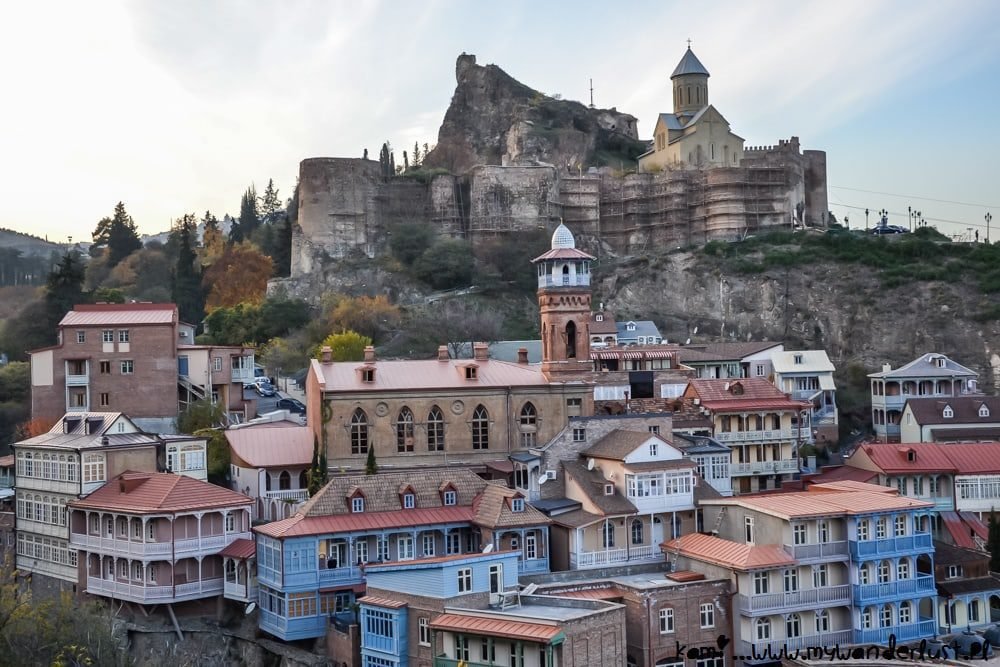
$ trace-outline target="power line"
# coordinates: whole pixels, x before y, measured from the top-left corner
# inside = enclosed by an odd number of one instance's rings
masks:
[[[921,216],[922,220],[927,221],[942,222],[960,225],[967,227],[974,227],[987,228],[986,224],[931,217]],[[869,207],[839,203],[834,205],[863,211],[870,210],[873,214],[877,213]],[[908,213],[904,213],[900,211],[887,211],[888,214],[908,217]]]
[[[989,209],[1000,209],[1000,205],[981,204],[934,198],[877,191],[841,186],[830,185],[829,187],[835,189],[844,190],[889,196],[907,199],[913,199],[943,203]]]

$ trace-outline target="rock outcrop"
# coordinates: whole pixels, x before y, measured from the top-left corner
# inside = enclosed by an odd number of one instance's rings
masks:
[[[638,141],[636,118],[613,109],[593,109],[578,102],[555,99],[522,84],[495,65],[477,66],[475,55],[461,54],[456,63],[457,86],[439,132],[437,146],[423,159],[426,167],[443,168],[459,175],[478,165],[522,165],[549,164],[561,169],[575,170],[612,161],[616,155],[630,161],[645,149],[645,143]]]

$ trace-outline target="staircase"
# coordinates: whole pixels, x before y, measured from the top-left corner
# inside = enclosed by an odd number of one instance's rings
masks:
[[[194,396],[196,401],[205,399],[207,395],[205,389],[199,385],[195,384],[188,376],[178,375],[178,385],[188,392],[189,397]]]

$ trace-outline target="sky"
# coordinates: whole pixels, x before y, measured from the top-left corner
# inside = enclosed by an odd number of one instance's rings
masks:
[[[205,0],[62,2],[40,0],[6,5],[0,28],[0,183],[4,192],[0,226],[57,240],[88,240],[96,224],[122,200],[143,234],[161,232],[184,213],[238,214],[241,194],[253,183],[259,194],[272,177],[283,199],[291,194],[302,158],[375,154],[387,139],[399,154],[416,142],[433,144],[455,86],[454,61],[461,52],[475,54],[480,64],[494,63],[535,90],[587,102],[592,78],[595,104],[636,115],[641,138],[650,138],[656,114],[672,108],[670,74],[690,43],[710,74],[709,99],[748,145],[767,145],[798,135],[803,148],[827,151],[830,209],[853,227],[876,223],[876,210],[888,209],[890,223],[908,225],[908,206],[947,234],[986,236],[985,214],[992,213],[991,240],[1000,240],[1000,134],[996,122],[1000,91],[1000,3],[984,0],[949,2],[914,0],[639,2],[426,0],[336,1]]]

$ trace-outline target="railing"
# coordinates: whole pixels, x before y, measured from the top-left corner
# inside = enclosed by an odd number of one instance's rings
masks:
[[[230,533],[223,535],[214,535],[176,540],[174,550],[176,555],[181,556],[202,552],[220,550],[232,542],[237,539],[253,539],[253,535],[249,532],[242,532],[240,533]]]
[[[730,476],[752,474],[769,474],[799,472],[799,464],[797,460],[779,460],[777,461],[761,461],[745,463],[734,463],[730,464]]]
[[[82,412],[89,412],[89,403],[88,405],[78,406],[73,406],[67,405],[66,411],[71,413]]]
[[[81,374],[77,375],[66,375],[66,386],[85,386],[89,384],[89,374]]]
[[[92,577],[87,577],[87,592],[93,594],[111,596],[115,598],[141,602],[158,601],[171,601],[174,597],[173,588],[169,586],[145,586]]]
[[[243,600],[248,600],[248,588],[246,584],[239,584],[226,581],[224,585],[224,590],[223,590],[225,597]]]
[[[813,389],[811,390],[793,390],[791,393],[791,399],[798,401],[809,401],[818,395],[822,393],[823,389]]]
[[[222,593],[224,588],[224,583],[222,578],[203,580],[176,585],[176,599],[195,596]]]
[[[265,498],[269,500],[285,500],[304,501],[308,499],[308,489],[294,489],[290,490],[265,491]]]
[[[770,641],[748,642],[744,641],[740,642],[738,654],[744,656],[747,662],[769,661],[778,658],[783,649],[786,657],[794,657],[794,652],[799,650],[804,659],[807,649],[832,649],[836,647],[845,647],[851,644],[853,631],[849,629],[838,631],[815,634]],[[829,655],[820,651],[819,655],[824,656]]]
[[[542,557],[542,558],[523,560],[518,560],[518,568],[519,574],[541,573],[545,573],[549,571],[549,564],[546,558]]]
[[[538,288],[553,287],[586,286],[590,285],[590,274],[577,274],[574,276],[564,276],[560,275],[555,277],[548,275],[538,277]]]
[[[888,644],[890,635],[894,635],[898,642],[917,640],[925,638],[930,639],[936,634],[935,620],[928,618],[921,618],[919,622],[905,625],[895,625],[883,628],[854,630],[854,644],[877,644],[881,645]]]
[[[906,552],[923,549],[930,549],[932,545],[932,536],[928,533],[916,533],[911,535],[864,541],[850,540],[850,547],[851,555],[855,558],[893,554],[897,552]]]
[[[811,606],[818,605],[822,607],[841,604],[849,604],[851,600],[851,586],[841,585],[786,592],[755,595],[737,595],[737,608],[743,612],[760,612],[781,610],[786,608],[807,605]]]
[[[650,495],[646,496],[627,494],[626,496],[636,507],[641,512],[649,511],[662,512],[674,510],[690,510],[694,508],[694,496],[692,491],[685,493],[666,493],[659,495]]]
[[[861,604],[879,601],[885,599],[916,595],[923,593],[934,593],[936,590],[933,575],[919,575],[914,578],[882,583],[868,584],[854,584],[854,603]]]
[[[362,649],[370,649],[387,653],[395,654],[397,642],[395,638],[377,635],[367,632],[362,634]]]
[[[791,430],[746,430],[744,431],[730,431],[716,432],[714,436],[717,441],[722,442],[751,442],[784,441],[796,439],[797,434]]]
[[[618,563],[637,561],[661,560],[664,556],[657,545],[634,547],[587,552],[583,551],[571,555],[571,565],[578,568],[598,567]]]
[[[273,612],[259,608],[260,617],[260,626],[263,630],[284,636],[287,633],[288,619]]]
[[[171,542],[135,542],[122,539],[75,533],[70,533],[70,545],[110,554],[132,555],[141,557],[170,555],[172,550]]]
[[[248,383],[254,380],[254,369],[251,367],[246,369],[231,369],[231,382],[236,383]]]
[[[797,560],[802,560],[834,558],[848,555],[848,545],[847,541],[835,541],[831,542],[799,545],[783,545],[785,550],[791,554]]]
[[[319,569],[319,581],[322,585],[324,583],[345,582],[351,580],[360,580],[362,576],[361,568],[352,566],[346,567],[327,569]]]

